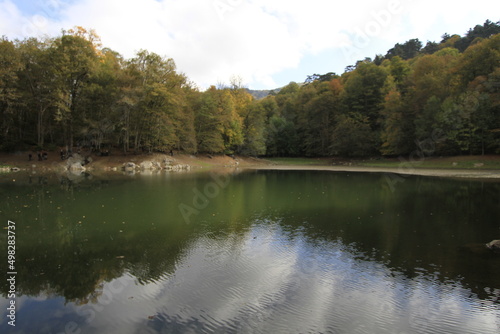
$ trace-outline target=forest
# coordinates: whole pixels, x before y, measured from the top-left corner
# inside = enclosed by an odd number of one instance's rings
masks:
[[[174,60],[144,50],[138,51],[133,59],[124,59],[119,53],[102,46],[97,32],[79,27],[62,32],[59,37],[18,40],[0,39],[0,150],[9,152],[25,150],[56,150],[60,148],[89,147],[97,150],[112,149],[124,152],[170,152],[222,154],[238,154],[250,156],[334,156],[355,157],[407,155],[419,149],[429,155],[500,154],[500,22],[487,21],[472,28],[464,36],[444,34],[440,42],[428,42],[425,46],[418,38],[397,44],[384,55],[367,58],[347,67],[342,75],[331,73],[309,75],[304,82],[293,82],[260,100],[249,94],[236,77],[227,85],[219,84],[202,91],[177,69]]]

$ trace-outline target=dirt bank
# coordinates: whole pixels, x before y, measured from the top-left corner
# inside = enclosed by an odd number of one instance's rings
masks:
[[[124,164],[131,162],[137,165],[147,161],[157,162],[162,164],[189,166],[191,170],[196,170],[214,168],[241,168],[265,170],[314,170],[360,172],[372,172],[393,174],[468,178],[500,179],[500,169],[466,168],[425,168],[425,166],[400,165],[386,166],[361,166],[355,161],[342,164],[337,161],[334,166],[331,159],[309,159],[313,164],[306,165],[302,164],[298,165],[292,163],[277,163],[262,159],[247,157],[233,157],[225,155],[195,155],[175,154],[171,156],[167,154],[145,154],[137,155],[133,154],[113,153],[108,156],[99,156],[84,151],[79,153],[84,157],[91,157],[92,162],[85,166],[86,172],[121,171]],[[41,173],[61,172],[67,169],[67,161],[61,159],[57,152],[49,152],[46,160],[39,161],[36,153],[32,153],[32,161],[29,160],[29,151],[15,154],[0,153],[0,167],[5,166],[4,171],[8,171],[14,167],[22,171]],[[472,158],[454,157],[428,159],[432,162],[440,162],[447,165],[454,164],[457,160],[460,164],[464,159],[468,160]],[[304,163],[304,158],[299,160]],[[499,156],[494,158],[500,160]]]
[[[121,170],[123,165],[130,162],[139,165],[144,162],[148,161],[157,162],[163,165],[168,164],[174,166],[190,166],[190,169],[212,168],[225,167],[242,167],[242,168],[266,164],[264,160],[248,157],[232,157],[225,155],[190,155],[178,154],[172,156],[167,154],[142,154],[138,155],[132,154],[113,153],[108,156],[100,156],[83,151],[79,153],[83,157],[90,157],[92,162],[84,166],[86,171],[106,171]],[[8,171],[14,168],[22,171],[51,172],[56,172],[66,170],[69,166],[67,160],[62,160],[59,153],[49,151],[46,159],[39,160],[36,153],[32,153],[31,161],[29,157],[29,152],[23,152],[14,154],[0,153],[0,167],[4,167],[4,171]]]

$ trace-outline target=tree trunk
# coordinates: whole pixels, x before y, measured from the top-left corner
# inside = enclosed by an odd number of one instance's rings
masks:
[[[134,140],[134,151],[137,151],[139,147],[140,139],[140,137],[139,132],[136,132]]]
[[[43,147],[44,145],[44,134],[45,130],[43,124],[43,119],[44,111],[45,111],[43,107],[40,107],[38,114],[37,133],[37,142],[39,147]]]
[[[71,151],[72,151],[74,142],[73,135],[73,126],[72,117],[70,117],[69,122],[69,126],[68,141],[68,145]]]
[[[130,111],[126,107],[125,125],[124,145],[124,149],[125,153],[129,151],[130,147],[130,130],[129,132],[130,126]]]

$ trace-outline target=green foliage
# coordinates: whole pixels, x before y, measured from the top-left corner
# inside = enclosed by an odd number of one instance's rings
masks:
[[[223,152],[225,148],[223,134],[221,111],[217,98],[218,93],[215,87],[212,86],[201,98],[195,122],[196,126],[197,139],[198,143],[197,145],[199,150],[203,152],[215,153],[219,153]]]
[[[262,104],[255,102],[248,106],[248,111],[244,120],[244,143],[239,153],[249,156],[258,156],[266,154],[266,140],[265,136],[266,124],[266,110]]]
[[[405,60],[413,58],[418,55],[423,46],[421,42],[417,39],[412,39],[402,44],[397,43],[393,48],[389,50],[386,56],[389,59],[393,57],[398,56]]]
[[[218,89],[212,85],[207,91],[202,94],[196,115],[196,135],[198,143],[198,148],[201,152],[233,154],[239,150],[245,142],[245,130],[253,134],[252,130],[244,129],[244,118],[249,115],[250,110],[249,106],[252,100],[251,96],[243,89],[227,89],[229,88]],[[249,126],[254,126],[256,121],[251,115],[247,120]]]
[[[483,25],[477,25],[473,28],[468,31],[465,37],[460,39],[456,44],[456,47],[463,53],[469,46],[474,44],[483,39],[488,38],[496,34],[500,34],[500,21],[496,23],[491,22],[490,20],[486,20]]]
[[[397,155],[406,153],[408,150],[407,142],[408,134],[407,128],[405,128],[405,106],[401,94],[396,89],[392,89],[386,96],[383,110],[381,112],[381,122],[382,126],[381,137],[382,144],[380,150],[383,155]]]
[[[396,56],[391,59],[389,68],[390,72],[390,73],[393,77],[400,91],[404,90],[405,88],[407,78],[410,72],[410,67],[408,63],[400,58],[399,56]]]
[[[298,118],[298,126],[301,136],[301,147],[305,155],[310,156],[320,156],[328,154],[331,143],[331,134],[333,130],[334,120],[335,115],[340,112],[341,102],[339,96],[333,91],[328,82],[317,81],[309,90],[311,95],[307,98],[307,102],[303,103],[303,109]]]
[[[479,76],[487,76],[500,66],[500,33],[488,39],[469,47],[463,54],[461,58],[461,61],[458,67],[459,68],[458,73],[461,75],[462,83],[465,86]]]
[[[337,124],[333,132],[332,138],[331,153],[335,155],[359,157],[369,155],[374,153],[375,143],[376,142],[374,134],[371,128],[369,118],[358,113],[352,113],[348,115],[341,115],[337,117]]]
[[[349,75],[345,84],[345,101],[349,110],[350,111],[359,113],[367,117],[370,121],[372,126],[376,126],[379,113],[384,97],[382,89],[387,78],[387,71],[383,68],[371,63],[362,62],[357,66],[356,70]]]
[[[274,156],[296,156],[300,154],[300,140],[294,123],[281,116],[276,115],[270,118],[268,123],[266,143],[267,149],[267,155]]]

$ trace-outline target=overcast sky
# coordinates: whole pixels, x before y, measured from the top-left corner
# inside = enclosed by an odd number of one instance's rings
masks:
[[[184,73],[202,89],[219,82],[228,82],[232,75],[240,76],[245,86],[254,89],[266,89],[280,87],[292,81],[301,82],[310,74],[332,72],[343,73],[346,66],[355,64],[356,60],[385,53],[396,43],[418,38],[425,44],[428,40],[439,41],[444,32],[463,35],[468,29],[489,19],[495,22],[500,21],[500,0],[479,0],[468,2],[428,0],[353,0],[345,1],[305,0],[301,1],[289,0],[0,0],[0,34],[12,39],[46,35],[57,36],[61,31],[77,25],[96,30],[104,45],[131,59],[137,50],[144,49],[174,59],[180,72]]]

